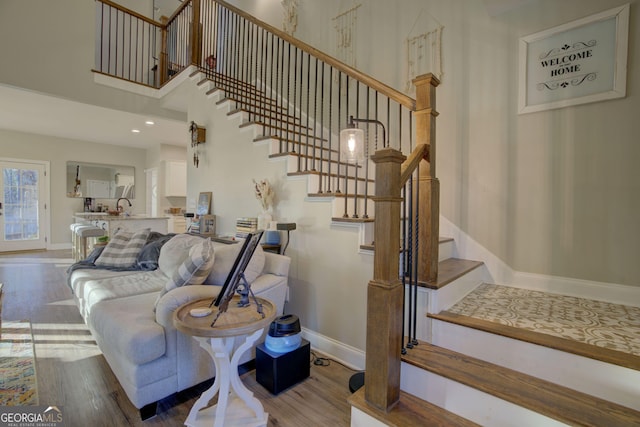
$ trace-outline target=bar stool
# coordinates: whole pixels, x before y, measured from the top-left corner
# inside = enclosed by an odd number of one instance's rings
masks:
[[[77,258],[78,249],[77,245],[78,241],[76,233],[76,229],[82,226],[86,226],[88,224],[78,223],[73,223],[71,224],[70,225],[71,236],[72,250],[72,257],[75,261],[79,260]]]
[[[88,239],[93,238],[94,239],[106,235],[106,231],[99,227],[88,225],[81,225],[75,228],[75,234],[76,238],[75,240],[76,248],[74,254],[74,259],[76,262],[86,258],[87,257]]]

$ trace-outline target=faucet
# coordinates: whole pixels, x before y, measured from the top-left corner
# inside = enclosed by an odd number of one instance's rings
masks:
[[[127,202],[130,208],[132,205],[129,199],[125,198],[119,198],[116,203],[116,210],[119,211],[123,211],[123,208],[120,206],[119,205],[120,201],[123,200],[127,201]]]

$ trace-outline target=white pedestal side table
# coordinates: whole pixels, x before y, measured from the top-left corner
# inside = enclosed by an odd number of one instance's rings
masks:
[[[185,422],[188,427],[201,427],[205,426],[222,427],[238,426],[251,427],[267,426],[268,416],[261,403],[241,381],[238,374],[238,364],[241,356],[253,346],[276,316],[277,310],[273,303],[261,298],[257,298],[263,309],[264,317],[258,312],[254,301],[247,307],[237,307],[238,295],[230,301],[227,311],[221,314],[212,328],[211,324],[218,311],[214,306],[212,314],[202,317],[195,317],[190,314],[192,309],[207,308],[211,302],[211,298],[194,301],[181,306],[174,314],[173,322],[177,330],[194,337],[211,356],[215,365],[216,373],[214,383],[211,388],[205,391],[193,406]],[[244,342],[234,351],[235,338],[244,338]],[[206,407],[217,393],[219,398],[214,406]]]

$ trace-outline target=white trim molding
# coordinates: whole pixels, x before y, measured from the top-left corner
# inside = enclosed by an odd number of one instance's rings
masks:
[[[364,351],[340,342],[304,327],[302,329],[302,336],[309,341],[312,347],[330,356],[337,361],[352,369],[359,370],[364,370],[365,364],[365,353]]]
[[[452,237],[455,242],[454,256],[462,258],[483,261],[486,266],[487,276],[483,279],[489,283],[541,291],[597,300],[606,302],[640,307],[640,287],[555,276],[515,271],[504,262],[473,239],[444,217],[440,215],[440,233],[444,236]]]

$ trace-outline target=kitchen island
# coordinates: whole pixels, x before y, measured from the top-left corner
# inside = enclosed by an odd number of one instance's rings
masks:
[[[123,214],[119,215],[111,215],[107,213],[99,213],[83,212],[74,214],[74,222],[92,225],[99,227],[105,230],[110,238],[114,235],[117,230],[121,229],[134,232],[145,228],[149,228],[154,231],[164,234],[168,233],[168,216],[159,216],[155,217],[142,214],[132,215],[128,216]]]

